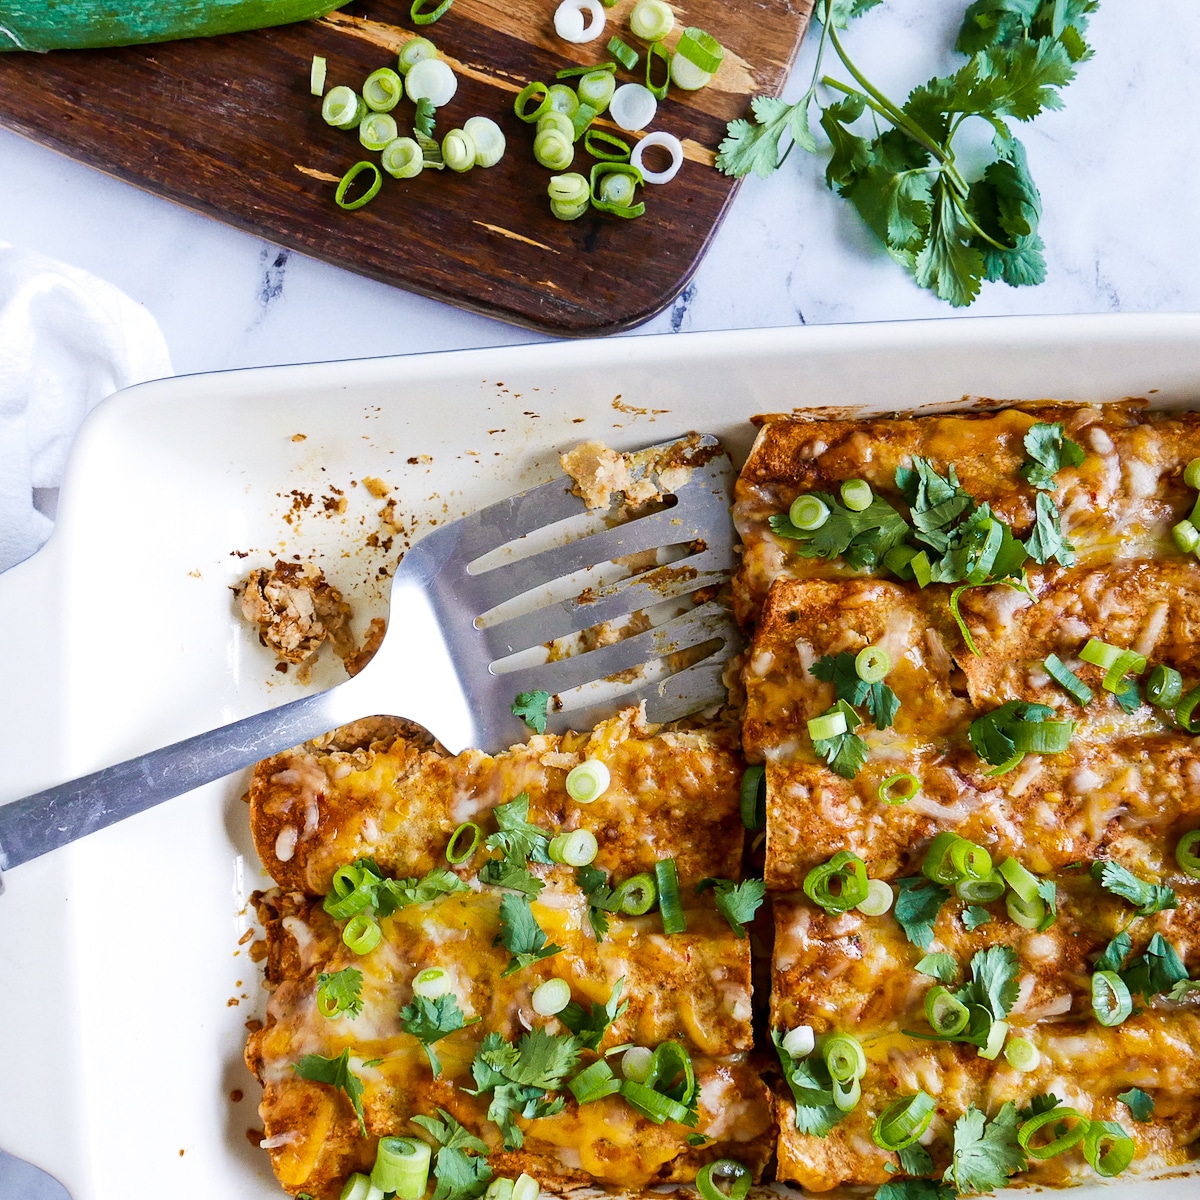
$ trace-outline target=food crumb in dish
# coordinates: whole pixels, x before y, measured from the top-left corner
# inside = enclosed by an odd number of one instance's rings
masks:
[[[367,476],[362,479],[363,484],[367,489],[371,495],[377,498],[382,498],[390,492],[390,486],[377,477]]]
[[[560,466],[575,483],[575,489],[589,510],[608,507],[618,495],[623,496],[626,503],[635,506],[658,500],[683,486],[690,475],[690,466],[679,456],[693,444],[694,434],[663,450],[657,450],[649,457],[643,452],[623,454],[598,441],[583,442],[560,457]]]

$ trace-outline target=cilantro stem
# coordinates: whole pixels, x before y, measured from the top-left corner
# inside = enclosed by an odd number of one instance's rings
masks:
[[[998,241],[979,226],[966,207],[966,198],[960,195],[955,189],[950,192],[950,197],[962,219],[975,235],[982,239],[998,250],[1003,251],[1009,251],[1014,248]]]

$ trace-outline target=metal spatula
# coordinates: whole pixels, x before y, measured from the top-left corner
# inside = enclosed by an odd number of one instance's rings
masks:
[[[407,717],[424,726],[452,752],[475,746],[492,752],[525,738],[529,732],[511,710],[518,693],[549,692],[548,729],[588,728],[620,707],[645,701],[648,719],[663,723],[723,701],[722,671],[738,644],[738,632],[725,603],[715,597],[736,564],[729,506],[733,467],[714,437],[695,435],[636,453],[630,478],[670,484],[670,492],[630,512],[616,505],[601,517],[590,515],[567,477],[521,493],[433,531],[408,550],[393,578],[387,636],[367,668],[345,683],[0,807],[0,870],[18,865],[105,826],[361,717],[383,714]]]

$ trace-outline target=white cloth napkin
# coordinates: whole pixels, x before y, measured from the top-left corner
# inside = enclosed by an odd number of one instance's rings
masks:
[[[37,551],[50,534],[53,522],[39,507],[53,511],[59,486],[72,438],[86,414],[102,399],[128,385],[173,374],[168,351],[156,319],[117,288],[87,272],[0,241],[0,572]]]

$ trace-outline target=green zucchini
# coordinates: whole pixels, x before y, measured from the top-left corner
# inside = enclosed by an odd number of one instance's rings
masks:
[[[0,5],[0,51],[76,49],[120,46],[226,34],[316,18],[344,5],[349,0],[4,0]]]

